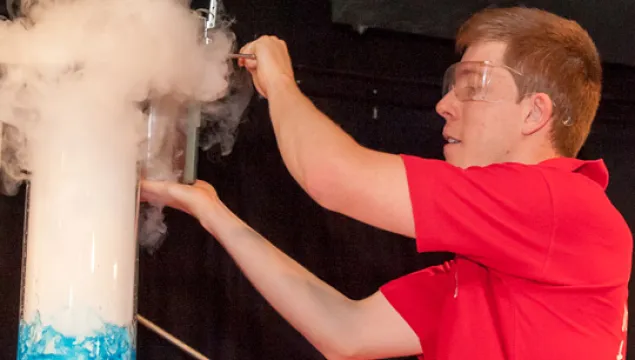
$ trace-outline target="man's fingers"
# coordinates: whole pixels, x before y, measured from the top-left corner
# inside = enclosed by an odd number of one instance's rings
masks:
[[[218,200],[214,187],[207,182],[199,180],[194,185],[186,185],[172,182],[141,180],[141,197],[142,201],[157,205],[166,206],[176,209],[197,217],[202,213],[202,209],[206,207],[210,201],[214,201]]]
[[[189,185],[185,185],[179,184],[174,183],[167,187],[167,194],[170,198],[174,199],[183,200],[188,200],[188,198],[190,194],[191,190]]]
[[[146,180],[142,180],[140,183],[140,187],[142,194],[149,195],[157,195],[160,193],[165,191],[165,185],[160,182],[156,181]]]
[[[248,70],[253,74],[257,69],[257,62],[254,60],[246,60],[244,63],[244,67]]]
[[[256,61],[252,59],[240,58],[238,61],[238,65],[252,70],[256,68],[257,63]],[[244,54],[255,54],[255,46],[254,42],[252,42],[247,44],[241,48],[239,53]]]
[[[251,42],[249,43],[248,43],[244,46],[241,48],[240,53],[245,54],[253,54],[255,50],[255,42]]]
[[[166,201],[167,191],[167,184],[163,182],[155,181],[141,180],[140,194],[141,200],[146,202],[163,203]]]
[[[214,191],[214,189],[212,185],[204,181],[200,180],[196,180],[196,181],[193,185],[194,187],[209,191]]]

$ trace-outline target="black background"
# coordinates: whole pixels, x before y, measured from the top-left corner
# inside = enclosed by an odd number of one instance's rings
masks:
[[[635,66],[635,47],[631,46],[632,40],[635,35],[635,23],[631,20],[635,14],[635,2],[628,0],[613,0],[609,2],[601,0],[523,0],[519,1],[505,0],[455,0],[433,1],[407,0],[333,0],[333,19],[338,22],[359,26],[382,28],[450,39],[454,37],[456,28],[474,12],[486,7],[501,6],[523,6],[540,8],[577,21],[591,34],[604,59],[610,62]]]

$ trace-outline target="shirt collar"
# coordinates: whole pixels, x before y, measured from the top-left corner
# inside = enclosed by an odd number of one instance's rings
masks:
[[[540,163],[539,166],[554,168],[584,175],[600,185],[603,189],[607,188],[609,181],[609,175],[607,167],[602,159],[594,160],[589,160],[589,161],[571,158],[561,157],[546,160]]]

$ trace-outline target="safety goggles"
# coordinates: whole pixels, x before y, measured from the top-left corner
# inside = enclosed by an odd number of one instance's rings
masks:
[[[442,95],[444,98],[451,90],[459,101],[480,101],[493,103],[518,100],[516,92],[512,90],[512,86],[515,86],[515,79],[524,75],[517,70],[505,65],[496,65],[488,61],[468,61],[456,63],[448,68],[444,76]],[[568,113],[562,113],[562,121],[565,126],[569,126],[574,123]],[[554,109],[557,105],[553,103]]]
[[[511,67],[503,65],[495,65],[488,61],[467,61],[456,63],[448,68],[444,76],[442,96],[446,96],[452,90],[459,101],[480,101],[489,102],[516,101],[516,96],[511,87],[515,85],[514,78],[524,75]]]

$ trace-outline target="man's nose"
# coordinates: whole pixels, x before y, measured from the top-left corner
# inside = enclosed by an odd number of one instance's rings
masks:
[[[437,103],[436,108],[436,112],[448,122],[457,118],[457,106],[459,101],[456,97],[453,90],[445,94],[445,96]]]

